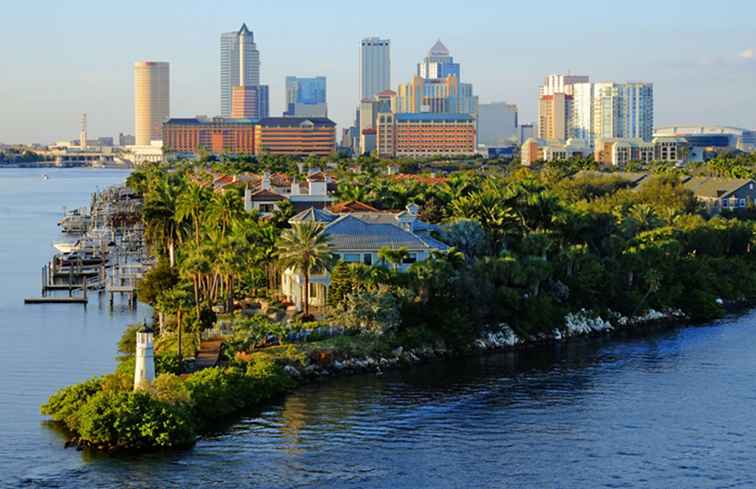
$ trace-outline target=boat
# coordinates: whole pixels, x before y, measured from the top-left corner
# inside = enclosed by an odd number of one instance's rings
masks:
[[[79,249],[80,241],[77,240],[73,242],[69,241],[62,241],[53,243],[53,247],[57,250],[62,253],[70,253]]]
[[[63,233],[83,233],[87,231],[92,217],[83,209],[76,209],[69,212],[65,213],[63,218],[58,223]]]
[[[82,251],[73,251],[75,252],[61,254],[55,256],[55,260],[60,267],[67,267],[71,266],[76,267],[80,267],[95,266],[105,264],[107,258],[103,255],[92,252]]]

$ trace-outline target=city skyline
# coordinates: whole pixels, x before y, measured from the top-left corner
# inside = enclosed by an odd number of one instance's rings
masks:
[[[219,12],[207,5],[191,4],[177,14],[167,6],[135,2],[134,12],[120,12],[118,23],[92,9],[74,9],[51,3],[44,9],[19,4],[6,9],[7,26],[0,36],[5,46],[19,40],[27,43],[24,50],[7,50],[5,63],[10,69],[0,82],[0,143],[45,143],[78,136],[80,113],[88,113],[89,132],[93,137],[133,133],[133,63],[144,58],[171,63],[171,116],[218,115],[218,38],[246,22],[264,59],[260,83],[270,85],[271,115],[284,112],[285,75],[311,73],[326,76],[329,84],[329,115],[342,129],[352,123],[358,99],[360,40],[374,36],[391,40],[391,88],[410,79],[430,45],[440,38],[464,67],[464,81],[472,83],[481,103],[504,102],[518,105],[520,124],[536,121],[536,91],[545,76],[552,73],[590,73],[592,81],[646,81],[654,83],[656,125],[718,124],[756,129],[756,95],[750,89],[756,79],[756,36],[746,20],[756,11],[756,6],[732,3],[740,14],[734,18],[724,16],[735,10],[723,7],[704,16],[685,2],[668,2],[661,5],[641,1],[621,18],[588,7],[537,9],[516,6],[504,12],[491,5],[474,5],[452,19],[440,12],[426,12],[426,22],[412,22],[412,15],[392,16],[389,8],[373,13],[372,22],[344,9],[347,3],[317,6],[294,2],[297,13],[281,28],[281,11],[272,3],[262,2],[253,9],[241,2],[230,4]],[[155,9],[147,19],[139,18],[140,31],[130,32],[125,26],[134,26],[141,4]],[[32,33],[23,27],[42,23],[50,28]],[[388,1],[387,8],[404,4]],[[404,14],[419,13],[419,6]],[[725,32],[715,25],[729,25]],[[42,89],[52,83],[56,90]]]

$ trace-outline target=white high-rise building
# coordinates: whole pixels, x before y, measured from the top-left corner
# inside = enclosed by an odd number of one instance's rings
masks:
[[[594,97],[594,83],[576,83],[572,85],[573,99],[572,111],[570,127],[570,137],[574,139],[579,139],[585,141],[588,145],[593,145],[594,139],[593,117],[594,113],[593,101]]]
[[[135,144],[141,146],[149,146],[153,140],[162,140],[162,125],[170,116],[170,93],[169,64],[165,62],[141,61],[134,64],[134,98],[135,120]]]
[[[361,40],[359,84],[360,82],[360,100],[371,99],[380,92],[391,89],[391,80],[390,73],[391,69],[390,58],[390,40],[372,37]]]
[[[553,74],[545,77],[544,83],[539,90],[539,96],[552,95],[555,93],[563,93],[567,95],[573,95],[572,85],[579,83],[584,83],[589,82],[589,76],[579,75],[573,75]]]
[[[260,85],[260,54],[256,46],[253,34],[244,23],[239,31],[221,34],[220,70],[220,111],[222,117],[230,117],[232,109],[232,91],[235,86],[249,86],[256,87]],[[243,65],[244,73],[240,73]],[[241,63],[242,56],[245,62]]]
[[[649,142],[653,139],[654,110],[653,83],[633,82],[621,84],[610,82],[593,84],[593,140],[612,138],[636,138]]]

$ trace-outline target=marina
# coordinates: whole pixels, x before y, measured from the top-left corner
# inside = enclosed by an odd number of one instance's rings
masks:
[[[58,225],[66,240],[56,241],[53,246],[57,252],[41,269],[41,297],[26,297],[24,304],[88,304],[87,290],[91,290],[108,298],[108,304],[112,309],[118,296],[131,308],[137,308],[137,284],[149,263],[143,240],[143,227],[141,223],[141,201],[123,184],[92,194],[90,206],[64,211]],[[60,292],[67,292],[67,295],[59,295]]]

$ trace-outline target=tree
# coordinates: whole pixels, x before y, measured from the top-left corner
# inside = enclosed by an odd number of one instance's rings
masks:
[[[332,255],[328,242],[328,235],[321,233],[322,227],[319,223],[309,221],[295,224],[291,228],[284,231],[278,240],[276,255],[280,264],[284,268],[293,268],[304,275],[304,288],[303,292],[304,312],[305,316],[309,316],[310,276],[313,270],[328,268],[332,261]]]
[[[193,226],[196,244],[200,246],[200,231],[202,223],[202,215],[207,199],[207,190],[195,182],[190,182],[182,191],[176,201],[175,219],[179,224],[187,222],[191,222]]]
[[[397,248],[385,246],[378,250],[378,258],[383,261],[391,264],[395,273],[398,269],[398,266],[405,261],[405,260],[409,255],[409,250],[405,247],[401,247]]]
[[[150,242],[158,244],[159,249],[166,251],[171,268],[176,265],[175,248],[181,234],[180,223],[175,219],[179,189],[167,181],[162,181],[147,193],[144,200],[143,217],[145,224],[146,237]]]

